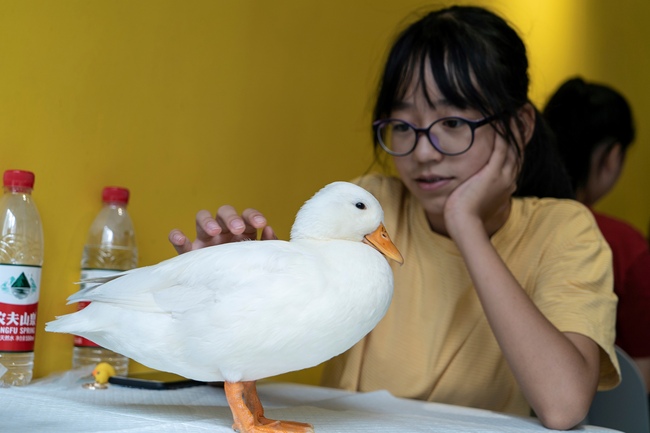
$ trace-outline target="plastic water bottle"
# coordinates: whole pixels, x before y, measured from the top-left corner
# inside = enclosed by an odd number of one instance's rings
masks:
[[[36,177],[32,172],[20,170],[6,170],[3,177],[4,193],[0,201],[0,368],[0,386],[25,385],[31,381],[33,372],[36,319],[40,291],[41,269],[43,258],[43,232],[39,213],[31,195]]]
[[[93,278],[117,274],[123,271],[137,267],[138,253],[132,221],[126,209],[129,198],[129,190],[121,187],[105,187],[102,194],[103,206],[91,225],[84,248],[81,263],[81,279]],[[101,347],[89,340],[75,335],[72,367],[77,368],[107,362],[115,368],[117,374],[122,376],[127,374],[129,361],[127,357]],[[84,308],[88,303],[79,302],[78,309]],[[81,289],[88,287],[88,284],[82,284]]]

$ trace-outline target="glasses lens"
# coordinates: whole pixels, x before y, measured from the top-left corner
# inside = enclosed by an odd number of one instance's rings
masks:
[[[460,118],[451,117],[441,119],[434,123],[430,129],[430,134],[431,140],[439,151],[445,154],[453,155],[465,152],[471,146],[473,139],[473,130],[469,123],[464,119]]]
[[[380,144],[387,152],[393,155],[406,155],[412,150],[416,142],[416,131],[408,124],[398,120],[391,120],[380,123],[377,129],[377,133]]]
[[[428,138],[430,143],[440,152],[446,155],[455,155],[463,153],[469,149],[473,141],[473,127],[466,119],[455,117],[446,117],[435,122],[428,128]],[[408,123],[398,120],[387,120],[377,123],[377,137],[382,148],[390,154],[396,156],[406,155],[413,151],[418,141],[418,132],[425,133],[425,129],[416,129]]]

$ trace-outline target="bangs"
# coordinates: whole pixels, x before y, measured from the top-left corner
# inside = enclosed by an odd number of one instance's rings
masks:
[[[486,57],[476,53],[472,56],[462,47],[467,46],[466,34],[463,38],[463,32],[457,32],[455,21],[446,19],[438,22],[436,26],[423,28],[423,34],[405,35],[394,48],[387,66],[394,65],[393,71],[387,70],[381,87],[383,92],[379,96],[376,118],[386,117],[394,107],[406,98],[409,89],[414,89],[422,93],[429,105],[433,108],[434,102],[426,84],[432,78],[444,98],[451,104],[461,109],[472,108],[476,109],[486,116],[493,113],[488,102],[480,90],[481,84],[475,71],[484,69],[480,63],[487,62]],[[428,71],[433,75],[427,79]]]

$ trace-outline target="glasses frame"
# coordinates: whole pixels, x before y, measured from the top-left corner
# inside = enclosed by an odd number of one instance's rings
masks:
[[[375,132],[376,140],[384,151],[393,156],[406,156],[412,153],[416,148],[420,138],[420,134],[424,134],[432,146],[440,153],[447,156],[454,156],[462,154],[466,152],[472,147],[475,136],[475,130],[480,127],[490,123],[498,117],[497,115],[492,115],[476,121],[457,116],[449,116],[438,119],[425,128],[419,128],[408,122],[401,119],[394,118],[382,119],[374,121],[372,125]],[[439,148],[432,139],[430,131],[433,126],[438,123],[447,120],[460,120],[468,124],[471,130],[471,140],[467,148],[463,151],[450,153]],[[388,148],[381,139],[380,131],[382,127],[391,122],[400,122],[407,125],[415,131],[415,139],[413,145],[409,151],[400,153],[394,151]]]

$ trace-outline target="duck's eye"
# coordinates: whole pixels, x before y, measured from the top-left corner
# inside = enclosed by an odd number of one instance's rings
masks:
[[[363,203],[361,202],[357,202],[355,206],[359,209],[364,210],[362,209],[366,209],[366,205]]]

